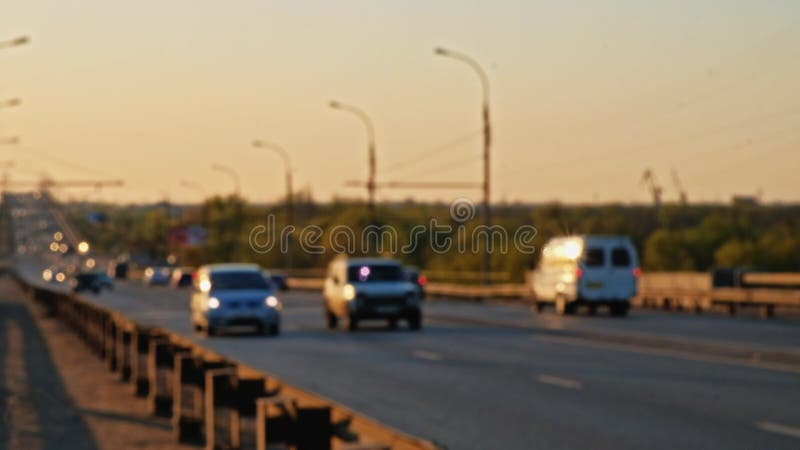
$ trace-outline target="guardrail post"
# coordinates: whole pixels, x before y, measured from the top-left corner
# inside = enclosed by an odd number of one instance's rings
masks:
[[[147,366],[150,341],[152,336],[149,330],[141,327],[136,327],[132,332],[132,336],[131,349],[132,353],[131,358],[131,378],[133,382],[133,389],[135,396],[140,397],[148,396],[149,392],[148,364]]]
[[[86,306],[91,315],[93,343],[95,354],[99,356],[101,359],[104,358],[104,328],[105,326],[103,317],[98,310]]]
[[[173,361],[175,348],[166,338],[150,339],[148,354],[148,376],[149,384],[148,401],[151,413],[158,416],[171,417],[173,408]]]
[[[234,368],[211,369],[205,373],[205,448],[210,450],[219,449],[236,449],[240,447],[238,422],[239,420],[237,404],[235,395],[237,374]]]
[[[256,378],[238,378],[236,392],[237,406],[239,413],[239,429],[235,432],[239,435],[240,443],[240,447],[250,449],[256,448],[256,428],[257,406],[257,399],[273,395],[278,391],[268,393],[266,388],[267,384],[267,379],[263,377]]]
[[[295,403],[295,413],[296,431],[295,436],[296,450],[331,450],[332,429],[331,424],[331,406],[300,407]]]
[[[98,326],[95,311],[91,310],[85,303],[81,306],[84,310],[86,325],[87,340],[91,351],[96,355],[99,353],[98,345],[97,332]]]
[[[203,372],[197,359],[188,352],[175,353],[174,362],[175,381],[174,400],[174,408],[172,422],[176,440],[180,443],[202,443],[204,418],[203,411]]]
[[[295,400],[288,399],[283,397],[257,399],[257,416],[256,423],[257,449],[265,450],[275,444],[287,445],[296,450],[330,450],[333,433],[333,426],[331,422],[331,407],[327,405],[301,405]]]
[[[118,327],[117,330],[118,335],[116,352],[117,358],[117,366],[119,370],[119,376],[120,380],[126,382],[130,380],[131,376],[131,358],[132,352],[132,335],[131,331]]]
[[[104,318],[105,328],[103,350],[108,369],[114,373],[117,369],[117,331],[118,327],[116,321],[108,314],[104,313]]]
[[[267,450],[270,444],[283,443],[289,442],[290,438],[290,423],[281,406],[287,399],[278,397],[276,398],[261,398],[256,400],[256,450]]]

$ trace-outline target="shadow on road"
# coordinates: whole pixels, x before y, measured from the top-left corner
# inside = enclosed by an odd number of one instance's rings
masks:
[[[8,278],[0,279],[0,448],[23,449],[98,449],[94,439],[86,423],[67,393],[41,333],[29,311],[22,301],[20,293]]]

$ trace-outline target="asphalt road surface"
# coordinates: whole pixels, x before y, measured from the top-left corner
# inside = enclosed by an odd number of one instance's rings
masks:
[[[658,336],[795,352],[800,348],[800,323],[634,311],[625,319],[597,316],[560,317],[548,313],[533,319],[525,307],[452,302],[428,302],[425,307],[428,318],[422,331],[387,330],[381,322],[354,333],[326,330],[323,325],[320,294],[300,291],[283,293],[283,334],[277,338],[243,335],[208,337],[192,331],[188,317],[188,292],[158,287],[147,287],[133,281],[119,283],[114,291],[86,297],[143,323],[163,326],[219,352],[306,389],[325,396],[407,432],[436,441],[454,449],[683,448],[800,448],[800,371],[792,368],[778,369],[755,362],[739,363],[708,357],[656,351],[548,333],[552,329]],[[39,269],[29,268],[31,276]]]

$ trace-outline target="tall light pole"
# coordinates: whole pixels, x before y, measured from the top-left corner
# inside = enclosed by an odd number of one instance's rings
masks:
[[[288,226],[294,226],[294,206],[293,197],[292,174],[292,165],[287,151],[281,146],[271,142],[262,140],[254,140],[251,145],[256,148],[260,148],[275,151],[283,159],[285,174],[286,196],[286,214]],[[285,257],[285,261],[286,269],[292,269],[291,249],[288,247]],[[291,232],[288,237],[291,242]]]
[[[483,192],[484,190],[483,211],[484,226],[492,227],[492,221],[490,201],[490,167],[491,127],[489,107],[489,83],[487,75],[481,66],[472,58],[464,54],[440,47],[436,47],[433,52],[437,55],[452,58],[465,63],[471,67],[477,74],[481,82],[483,95],[482,111],[484,142],[484,149],[483,153],[484,169]],[[489,284],[490,280],[491,262],[491,256],[488,250],[489,243],[487,241],[487,250],[483,256],[483,262],[484,284]],[[487,234],[487,239],[492,239],[490,230]]]
[[[234,194],[238,197],[240,197],[240,182],[238,173],[233,169],[227,166],[219,164],[213,164],[211,169],[229,174],[232,178],[234,182],[235,188]]]
[[[375,136],[373,123],[367,114],[358,108],[332,100],[329,104],[331,108],[348,112],[355,115],[362,120],[367,130],[368,144],[368,168],[369,166],[368,179],[366,185],[368,193],[368,207],[370,215],[370,220],[374,222],[376,179],[376,166],[375,143]]]
[[[26,36],[22,36],[8,40],[0,41],[0,49],[13,47],[22,45],[26,44],[31,40]]]
[[[252,143],[253,147],[266,149],[274,151],[282,158],[284,164],[285,174],[286,200],[287,221],[289,225],[294,225],[293,208],[293,197],[292,174],[292,165],[287,151],[282,147],[274,143],[262,140],[254,140]]]

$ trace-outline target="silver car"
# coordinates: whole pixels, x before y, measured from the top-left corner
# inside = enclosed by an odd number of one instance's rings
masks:
[[[419,291],[415,285],[408,280],[403,266],[396,260],[381,258],[350,258],[340,257],[330,263],[324,284],[323,293],[325,300],[324,312],[328,327],[332,329],[337,327],[340,319],[346,320],[348,330],[355,330],[361,320],[387,320],[391,328],[397,325],[398,320],[405,320],[411,329],[416,330],[420,329],[422,320]]]
[[[277,335],[280,331],[280,312],[282,305],[275,295],[275,289],[264,276],[260,267],[253,264],[214,264],[200,267],[197,271],[193,281],[193,291],[191,297],[191,321],[196,331],[205,330],[208,335],[213,335],[222,329],[236,327],[251,327],[261,334]]]

